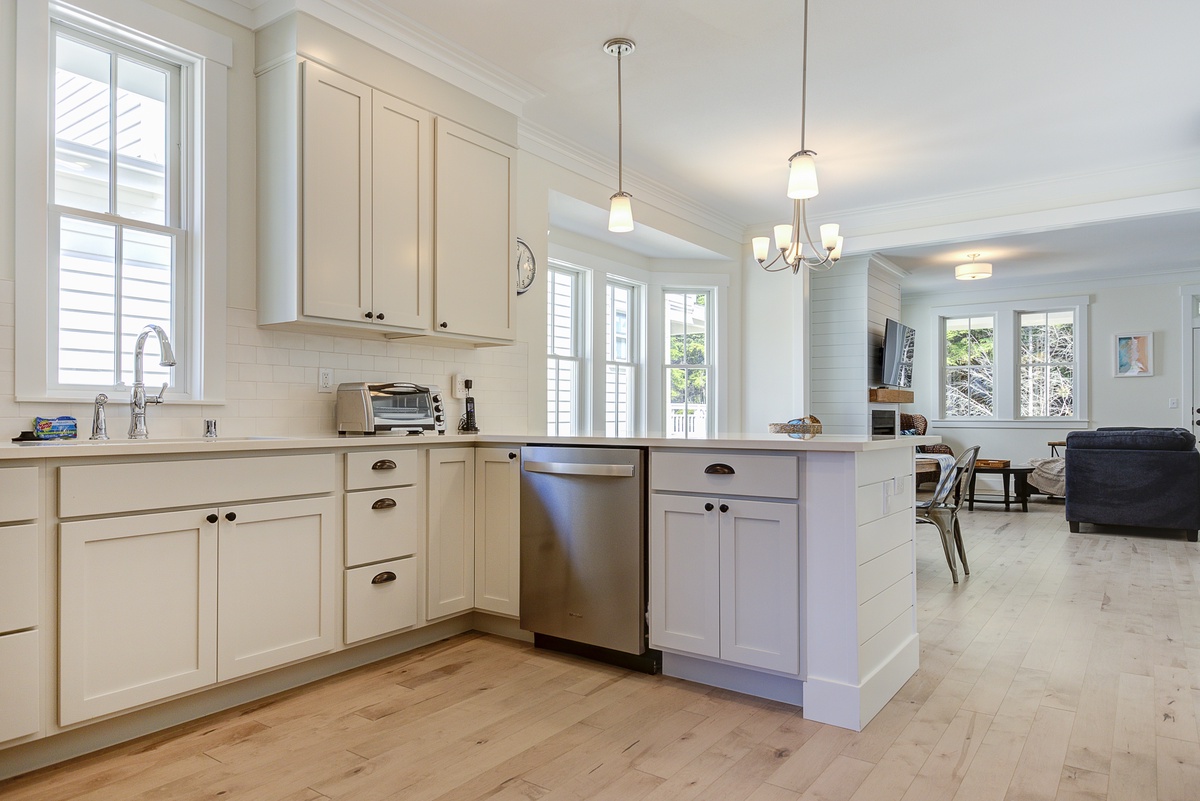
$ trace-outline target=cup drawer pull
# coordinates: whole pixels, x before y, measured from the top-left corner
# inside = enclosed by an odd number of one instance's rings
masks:
[[[387,470],[396,469],[397,465],[392,459],[381,459],[374,463],[371,468],[373,470]]]
[[[371,508],[375,510],[389,509],[397,507],[397,503],[394,499],[385,497],[377,500],[372,504]]]
[[[721,463],[715,463],[707,466],[704,471],[705,474],[714,475],[734,475],[735,471],[733,467],[727,464]]]
[[[397,579],[397,575],[391,571],[384,571],[374,576],[371,581],[371,585],[378,585],[394,581]]]

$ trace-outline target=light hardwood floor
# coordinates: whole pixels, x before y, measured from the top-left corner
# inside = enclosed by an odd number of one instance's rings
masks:
[[[861,801],[956,799],[1192,801],[1200,797],[1200,549],[1179,534],[1068,533],[1060,506],[1035,501],[1028,514],[981,510],[965,516],[964,533],[973,575],[953,586],[934,529],[918,526],[918,601],[922,648],[921,669],[861,734],[806,721],[797,708],[660,677],[635,674],[485,635],[466,635],[168,732],[0,784],[3,801],[182,801],[187,798],[286,801],[609,799],[615,801],[849,799]]]

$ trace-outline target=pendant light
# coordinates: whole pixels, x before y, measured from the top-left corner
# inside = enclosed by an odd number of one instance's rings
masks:
[[[793,202],[792,223],[775,226],[774,231],[778,254],[768,262],[770,240],[767,236],[753,237],[752,243],[755,260],[766,270],[771,272],[789,269],[796,275],[802,265],[811,270],[828,270],[841,258],[844,238],[839,235],[839,225],[828,223],[820,226],[821,243],[819,247],[814,243],[808,228],[806,213],[806,201],[819,194],[814,157],[816,153],[807,149],[805,141],[806,120],[808,15],[808,0],[804,1],[804,29],[802,43],[801,97],[800,108],[800,149],[790,157],[787,195]],[[812,261],[804,256],[804,242],[817,256]]]
[[[955,266],[955,278],[958,280],[976,280],[990,278],[992,274],[992,263],[983,263],[974,261],[982,254],[976,253],[969,254],[970,262]]]
[[[613,38],[604,43],[603,50],[617,58],[618,98],[618,191],[610,197],[610,213],[608,229],[612,232],[621,233],[634,231],[634,224],[631,205],[632,196],[623,190],[623,115],[621,58],[633,52],[636,44],[631,40],[624,38]]]

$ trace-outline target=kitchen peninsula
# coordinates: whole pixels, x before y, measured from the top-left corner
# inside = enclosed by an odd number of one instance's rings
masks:
[[[473,629],[520,637],[516,604],[519,464],[515,452],[526,443],[646,448],[648,456],[651,646],[663,650],[665,674],[801,705],[807,718],[859,730],[918,668],[913,535],[913,446],[936,441],[932,436],[884,440],[838,437],[737,436],[706,440],[479,436],[120,441],[0,447],[2,568],[26,579],[1,586],[10,615],[0,623],[0,777],[31,769]]]

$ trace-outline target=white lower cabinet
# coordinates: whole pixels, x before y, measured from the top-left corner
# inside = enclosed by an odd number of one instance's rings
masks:
[[[38,733],[40,726],[40,710],[39,633],[36,629],[0,636],[0,743]]]
[[[475,469],[476,473],[474,513],[475,541],[474,549],[475,607],[484,611],[513,616],[519,615],[520,545],[520,469],[519,448],[475,448]]]
[[[794,503],[741,500],[716,497],[674,495],[655,492],[650,495],[650,638],[653,647],[796,675],[800,667],[800,571],[798,511]]]
[[[334,572],[336,565],[333,498],[315,498],[61,523],[60,531],[60,724],[68,725],[330,650],[334,644]]]
[[[209,509],[62,523],[60,527],[60,724],[67,725],[202,687],[216,681],[216,602],[217,538],[216,511]]]
[[[322,653],[334,648],[336,547],[334,501],[331,497],[247,505],[221,510],[218,553],[218,598],[217,679],[225,680]]]
[[[431,448],[428,459],[428,525],[426,618],[430,620],[470,610],[475,607],[475,536],[474,515],[475,493],[475,448]]]

